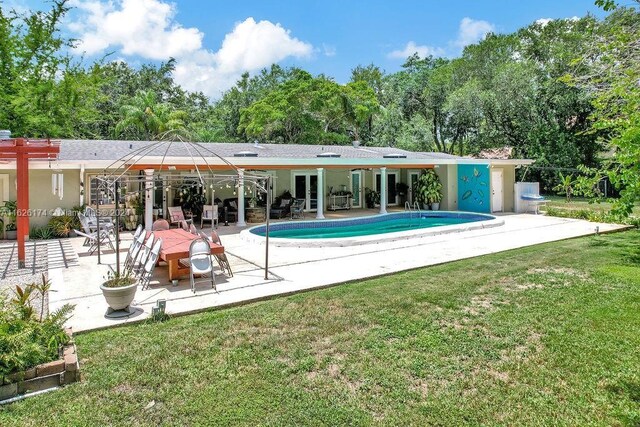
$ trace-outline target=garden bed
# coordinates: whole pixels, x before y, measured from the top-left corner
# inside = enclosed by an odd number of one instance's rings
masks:
[[[80,380],[80,374],[77,353],[75,344],[72,340],[72,334],[71,329],[67,329],[66,331],[71,341],[61,349],[59,359],[38,365],[29,369],[4,376],[0,385],[0,404],[15,397],[28,393],[40,391],[73,383]]]

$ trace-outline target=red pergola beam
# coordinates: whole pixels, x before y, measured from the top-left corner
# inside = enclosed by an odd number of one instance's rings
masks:
[[[16,159],[17,187],[17,207],[16,218],[19,268],[25,268],[25,239],[29,233],[29,174],[28,165],[29,159],[42,158],[56,159],[60,149],[59,143],[55,143],[49,140],[29,140],[21,138],[0,141],[0,158],[5,159]]]

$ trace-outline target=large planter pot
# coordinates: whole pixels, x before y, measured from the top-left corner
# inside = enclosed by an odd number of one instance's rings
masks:
[[[6,239],[9,240],[16,240],[17,238],[17,230],[7,230],[6,232],[5,230]]]
[[[436,211],[438,211],[440,206],[440,203],[438,202],[436,203],[431,203],[431,210]]]
[[[119,310],[123,310],[129,307],[135,296],[137,285],[136,279],[131,279],[132,284],[130,285],[118,287],[106,287],[103,283],[100,287],[107,303],[111,309],[115,311]]]

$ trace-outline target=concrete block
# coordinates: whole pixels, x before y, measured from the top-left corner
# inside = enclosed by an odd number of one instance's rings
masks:
[[[78,364],[77,355],[72,353],[73,354],[68,354],[64,356],[65,370],[67,372],[73,372],[78,370]]]
[[[11,383],[13,384],[0,385],[0,400],[3,400],[8,399],[17,395],[18,394],[18,390],[17,383]]]
[[[57,373],[51,375],[38,377],[33,379],[24,381],[17,383],[18,389],[18,393],[21,394],[32,391],[36,391],[43,390],[61,385],[63,379],[61,374]]]
[[[75,354],[76,352],[75,346],[73,345],[69,345],[65,346],[63,351],[63,355],[66,356],[70,354]]]
[[[57,374],[62,373],[65,369],[65,364],[64,359],[60,359],[54,361],[39,365],[36,367],[38,376],[45,376],[53,374]]]

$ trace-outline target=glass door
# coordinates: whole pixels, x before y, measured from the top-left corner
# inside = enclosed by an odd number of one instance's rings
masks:
[[[317,175],[306,172],[304,173],[294,173],[294,190],[293,194],[296,199],[305,199],[305,211],[313,211],[317,210]]]
[[[357,208],[362,208],[362,171],[351,171],[351,181],[352,203],[352,207]]]

